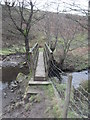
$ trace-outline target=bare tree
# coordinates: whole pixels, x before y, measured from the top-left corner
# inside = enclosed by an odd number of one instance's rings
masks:
[[[32,2],[33,1],[28,2],[28,4],[30,7],[28,19],[26,18],[25,18],[24,14],[25,8],[25,4],[26,4],[25,0],[24,0],[21,2],[18,1],[16,4],[16,6],[14,6],[15,4],[14,2],[14,4],[9,2],[9,5],[7,2],[6,5],[8,7],[8,11],[9,15],[17,30],[23,35],[25,39],[25,44],[26,54],[27,62],[29,59],[29,39],[28,38],[29,32],[31,28],[33,12],[33,6],[34,6]],[[13,10],[15,10],[18,14],[20,18],[18,19],[20,19],[20,23],[17,23],[17,21],[13,15]],[[12,8],[12,4],[14,7],[14,8]],[[17,7],[18,4],[18,9]]]
[[[67,54],[70,49],[71,44],[75,39],[76,36],[78,32],[77,26],[73,26],[73,28],[70,24],[70,23],[69,21],[68,26],[64,27],[64,24],[62,27],[63,30],[60,32],[60,34],[62,41],[61,39],[62,47],[62,56],[60,56],[60,61],[59,61],[61,69],[62,67],[63,69],[64,62],[66,58]]]
[[[46,13],[45,22],[44,29],[45,27],[44,32],[45,33],[47,40],[47,44],[50,45],[50,36],[51,38],[50,31],[50,27],[51,27],[50,23],[49,12],[47,10]]]
[[[5,1],[6,5],[7,6],[9,15],[11,19],[14,24],[14,25],[19,32],[21,33],[24,38],[25,42],[26,55],[27,63],[29,64],[30,57],[29,54],[29,49],[30,51],[29,44],[29,35],[32,25],[36,23],[38,21],[39,21],[44,18],[44,15],[37,15],[39,10],[38,8],[34,10],[35,5],[36,4],[31,1],[33,0],[22,0],[21,2],[18,0],[17,1],[16,3],[16,1],[10,2]],[[19,21],[18,23],[14,15],[13,14],[14,11],[18,16]]]
[[[77,12],[77,18],[76,15],[74,18],[72,14],[66,14],[66,18],[70,21],[72,21],[76,23],[76,26],[72,26],[69,24],[69,26],[67,27],[65,26],[62,34],[62,31],[60,31],[60,34],[63,40],[63,45],[62,43],[63,48],[63,52],[60,62],[60,66],[63,67],[64,62],[68,52],[70,50],[70,46],[74,39],[77,34],[83,31],[86,33],[85,30],[86,32],[88,28],[88,37],[89,37],[90,37],[90,28],[89,30],[90,26],[89,28],[90,24],[90,17],[89,19],[90,15],[88,18],[88,23],[87,21],[87,17],[86,17],[88,12],[89,11],[85,9],[80,7],[77,5],[73,3],[74,4],[66,3],[67,4],[70,6],[68,8],[72,11]],[[81,17],[79,16],[78,13],[81,13],[82,15]],[[83,16],[83,19],[85,20],[81,20],[81,18]],[[63,26],[65,25],[60,26],[62,27],[63,30]],[[65,12],[68,12],[66,9]],[[72,27],[71,29],[70,27],[70,25]],[[87,39],[90,39],[90,38],[89,38]],[[66,29],[68,30],[65,30]]]
[[[88,40],[90,46],[90,0],[89,0],[88,5]]]
[[[56,13],[52,13],[55,14],[56,17],[57,18],[53,20],[53,24],[55,24],[54,28],[52,29],[54,29],[53,36],[55,39],[55,43],[52,39],[51,42],[50,47],[52,50],[53,52],[55,49],[58,41],[58,46],[60,46],[58,49],[60,50],[61,46],[63,49],[62,50],[62,55],[60,57],[60,61],[59,61],[61,69],[63,67],[65,59],[66,59],[67,54],[70,49],[71,51],[71,48],[70,47],[72,42],[75,41],[76,34],[77,35],[81,32],[79,31],[83,32],[83,31],[85,32],[86,31],[88,27],[87,26],[86,15],[87,17],[87,10],[83,9],[77,5],[76,6],[73,2],[73,4],[62,2],[68,5],[68,9],[69,11],[67,11],[67,8],[64,8],[66,13],[68,14],[64,14],[63,13],[63,11],[61,12],[60,10],[60,6],[59,6],[60,4],[58,4],[55,2],[52,3],[57,4],[57,8]],[[70,15],[70,11],[75,11],[78,13],[78,12],[80,13],[81,11],[82,15],[84,14],[83,18],[82,16],[80,17],[79,15],[75,15],[75,16],[71,14]],[[62,18],[62,15],[60,17],[60,13],[61,14],[63,14],[63,16],[63,20]]]
[[[81,20],[73,17],[67,14],[68,19],[70,19],[75,22],[77,23],[82,27],[87,30],[88,29],[88,8],[84,7],[86,8],[84,8],[77,4],[74,4],[76,3],[72,0],[72,3],[62,2],[67,5],[67,8],[66,8],[64,13],[72,13],[70,14],[75,13],[78,15],[84,16],[85,17],[85,21],[86,19],[87,21],[83,24]],[[68,11],[67,9],[68,7]],[[87,2],[87,4],[88,4],[88,3]]]
[[[57,6],[56,12],[56,16],[54,30],[54,35],[55,41],[54,42],[52,41],[51,40],[50,47],[53,53],[54,51],[56,48],[56,47],[58,40],[59,28],[59,21],[60,23],[59,14],[59,3]]]
[[[88,44],[90,48],[90,0],[89,0],[89,2],[88,2]],[[88,118],[90,118],[90,102],[89,105],[88,105],[89,107],[88,107],[88,111],[89,111]],[[88,82],[88,91],[90,93],[90,87],[89,86],[90,86],[90,82]],[[89,59],[88,59],[88,62],[90,62],[90,51],[89,54],[88,54],[89,56],[88,56]],[[90,101],[90,97],[88,97],[89,101]],[[90,64],[90,63],[89,63]]]
[[[59,23],[59,19],[58,15],[59,13],[58,9],[59,7],[59,3],[57,6],[57,10],[56,11],[58,12],[54,13],[51,13],[47,11],[46,12],[45,24],[44,28],[45,26],[45,31],[47,38],[47,42],[50,47],[53,53],[54,51],[55,50],[58,39],[58,29],[59,31],[58,27]],[[52,35],[55,39],[53,42],[52,37]],[[56,14],[56,19],[54,19],[53,15],[54,17]],[[51,17],[50,14],[52,14],[52,19],[49,17]],[[53,25],[53,23],[54,24],[54,28]],[[53,22],[54,20],[54,23]],[[52,31],[53,31],[53,32],[52,33]]]

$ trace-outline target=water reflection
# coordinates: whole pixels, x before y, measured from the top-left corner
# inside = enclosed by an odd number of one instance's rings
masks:
[[[10,62],[12,63],[9,62],[5,63],[4,61],[4,66],[2,63],[2,67],[0,64],[1,68],[0,66],[0,89],[1,91],[4,87],[5,89],[5,85],[6,87],[8,83],[9,85],[12,81],[16,80],[16,78],[19,72],[20,74],[20,72],[26,75],[29,73],[29,67],[28,69],[27,65],[22,65],[22,66],[18,64],[15,62]]]

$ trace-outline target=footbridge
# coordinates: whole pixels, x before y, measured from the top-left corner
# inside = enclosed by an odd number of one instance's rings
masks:
[[[43,49],[44,50],[40,50],[38,43],[37,43],[31,48],[30,53],[30,62],[32,74],[32,81],[38,81],[38,83],[41,81],[43,81],[43,83],[47,81],[48,81],[49,76],[49,72],[52,71],[53,71],[53,75],[54,74],[54,70],[58,72],[57,73],[63,72],[58,68],[57,67],[54,63],[53,58],[53,53],[50,48],[47,44],[46,42]],[[60,80],[60,74],[57,74],[56,77],[58,77]]]

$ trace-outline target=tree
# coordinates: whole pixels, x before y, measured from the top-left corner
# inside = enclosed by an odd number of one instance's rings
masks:
[[[64,2],[63,3],[68,5],[68,6],[66,9],[64,6],[64,10],[61,10],[60,12],[60,3],[54,2],[53,3],[57,6],[57,10],[55,10],[56,12],[52,14],[54,15],[56,19],[53,20],[53,24],[56,24],[53,27],[54,30],[53,35],[54,39],[55,37],[55,42],[52,41],[52,43],[50,47],[51,47],[52,51],[54,51],[57,47],[58,46],[60,47],[58,48],[60,52],[61,48],[62,48],[62,55],[60,55],[60,59],[59,64],[60,64],[60,68],[63,68],[64,62],[69,51],[69,50],[73,50],[70,47],[73,41],[77,41],[75,39],[76,35],[80,33],[81,30],[82,34],[84,32],[87,30],[87,23],[85,14],[86,16],[87,14],[87,10],[81,8],[77,5],[74,2],[73,4]],[[77,15],[74,15],[70,14],[70,10],[72,13],[72,11],[77,12]],[[80,16],[79,17],[78,12],[84,14],[84,16]],[[57,41],[58,43],[56,46]],[[67,9],[68,7],[68,11]],[[65,13],[67,14],[64,14]]]
[[[50,31],[50,26],[51,28],[50,24],[49,13],[50,12],[46,11],[45,23],[44,27],[45,27],[44,31],[47,39],[47,44],[50,45],[50,36],[51,38]]]
[[[79,30],[78,31],[77,26],[74,25],[72,26],[69,20],[68,22],[65,26],[61,24],[62,31],[60,31],[61,40],[60,40],[62,47],[62,56],[61,54],[59,63],[61,68],[63,68],[64,62],[66,58],[67,54],[70,49],[71,43],[74,41],[77,34]]]
[[[52,42],[51,40],[50,48],[52,51],[53,53],[55,51],[58,40],[59,28],[59,20],[60,22],[59,15],[59,5],[58,3],[56,10],[56,14],[55,25],[54,30],[55,28],[54,33],[55,42]]]
[[[33,11],[33,6],[34,6],[32,2],[33,1],[28,2],[28,4],[30,7],[28,19],[27,17],[26,19],[24,15],[26,14],[24,14],[25,10],[25,5],[26,7],[25,3],[26,4],[25,0],[24,0],[21,2],[18,1],[15,5],[15,3],[12,3],[8,2],[10,3],[5,2],[6,4],[5,5],[7,6],[9,15],[16,28],[24,37],[25,43],[26,55],[27,63],[29,60],[29,37],[28,39],[30,28],[31,30],[31,23],[32,25],[31,21],[32,23]],[[20,21],[20,23],[17,23],[17,22],[14,17],[13,15],[13,11],[14,9],[16,13],[18,13]],[[18,9],[17,7],[18,4]],[[12,7],[13,6],[15,7]]]
[[[88,5],[88,44],[90,48],[90,0],[89,0]],[[88,109],[89,113],[88,111],[89,115],[88,113],[88,118],[90,118],[90,103],[89,103],[88,107],[89,105]],[[90,87],[90,82],[88,82],[88,93],[90,93],[90,88],[89,85]],[[88,57],[89,59],[88,60],[90,66],[90,53],[89,51]],[[90,101],[90,97],[88,97],[89,101]]]
[[[26,56],[27,62],[29,66],[30,55],[29,57],[29,49],[30,51],[29,44],[29,34],[31,30],[31,28],[33,25],[34,24],[44,18],[44,15],[40,14],[42,15],[37,15],[39,10],[38,8],[34,10],[35,5],[36,4],[31,1],[33,0],[23,0],[21,1],[17,0],[17,2],[15,1],[11,2],[7,2],[7,0],[5,2],[6,7],[7,5],[9,15],[11,19],[14,24],[14,25],[19,32],[21,33],[24,38],[25,42]],[[18,23],[14,15],[13,14],[14,11],[18,16],[19,21]]]
[[[88,40],[90,46],[90,0],[88,2]]]
[[[66,18],[70,21],[73,22],[71,21],[75,22],[76,26],[72,26],[72,28],[69,27],[71,26],[70,23],[68,27],[65,26],[63,34],[61,31],[60,34],[63,40],[63,46],[62,44],[63,48],[63,54],[60,61],[60,67],[63,67],[64,62],[68,52],[70,49],[70,44],[74,41],[76,41],[74,39],[77,34],[81,32],[79,32],[80,30],[83,34],[83,30],[86,34],[85,30],[86,32],[88,29],[88,36],[90,36],[90,28],[89,30],[90,22],[90,18],[88,18],[88,23],[87,21],[87,17],[86,17],[88,14],[87,15],[88,11],[89,10],[80,7],[76,4],[75,3],[71,4],[69,3],[65,3],[68,5],[68,9],[72,12],[73,10],[73,12],[77,12],[77,15],[78,16],[73,17],[73,15],[69,13],[70,14],[66,14]],[[68,13],[68,10],[65,10],[66,13]],[[61,26],[63,30],[63,26],[65,25]],[[79,14],[82,16],[80,17],[79,15],[78,14]],[[81,21],[81,17],[83,18]],[[65,34],[66,32],[66,36]],[[73,50],[72,48],[71,50]],[[65,30],[66,29],[68,30]]]
[[[59,19],[58,14],[59,14],[58,7],[59,9],[59,4],[58,4],[56,9],[56,13],[51,13],[47,11],[46,12],[45,23],[45,27],[44,25],[45,29],[44,31],[45,33],[47,38],[47,42],[50,47],[50,48],[52,51],[53,53],[54,51],[55,50],[58,39],[58,32],[59,28],[58,30]],[[55,39],[55,41],[52,40],[52,35]],[[54,20],[54,16],[56,15],[56,19]],[[51,17],[50,14],[52,14],[52,19],[49,17]],[[54,23],[52,22],[54,21],[55,22]],[[53,23],[54,25],[54,26],[53,28]],[[49,6],[49,5],[48,4],[48,6]],[[53,32],[52,33],[52,31],[53,31]]]

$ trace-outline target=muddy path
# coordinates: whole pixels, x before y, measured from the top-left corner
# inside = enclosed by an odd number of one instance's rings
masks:
[[[13,88],[10,86],[4,89],[3,88],[2,95],[2,101],[3,99],[2,106],[2,118],[55,118],[54,114],[53,113],[53,109],[52,111],[53,106],[54,106],[52,102],[53,98],[55,98],[55,96],[53,92],[50,93],[53,95],[49,95],[50,91],[53,91],[51,85],[43,86],[34,86],[34,90],[35,89],[40,92],[36,94],[28,94],[25,98],[25,93],[27,86],[28,82],[27,75],[24,80],[21,82],[17,84],[18,85],[13,87]],[[30,87],[30,88],[32,87],[33,90],[33,86]]]

